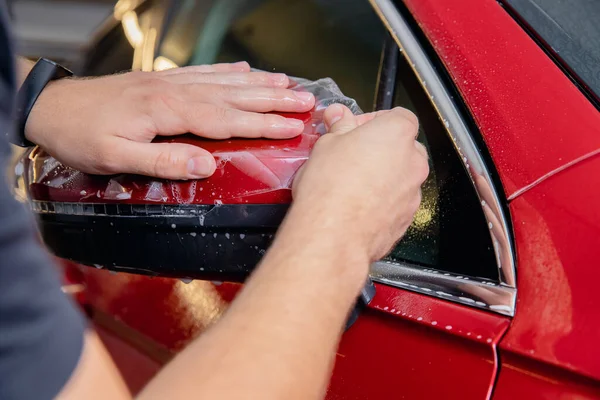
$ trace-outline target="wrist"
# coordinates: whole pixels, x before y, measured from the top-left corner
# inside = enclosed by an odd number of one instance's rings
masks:
[[[317,210],[307,213],[305,208],[293,205],[278,233],[272,249],[273,256],[288,264],[288,260],[298,260],[298,267],[301,272],[322,279],[333,279],[337,286],[347,287],[354,297],[363,286],[367,278],[371,261],[366,245],[360,240],[361,236],[352,234],[352,228],[335,220],[329,215],[323,215]]]
[[[57,102],[55,93],[57,86],[64,85],[65,81],[64,79],[49,82],[40,94],[33,106],[26,121],[24,131],[24,135],[27,140],[42,147],[46,147],[45,138],[51,134],[52,126],[60,118],[53,109],[53,105]]]
[[[61,99],[55,96],[48,101],[49,95],[57,85],[56,81],[72,76],[72,72],[56,63],[41,57],[31,69],[28,62],[19,62],[19,74],[21,78],[25,76],[18,93],[18,116],[17,135],[14,143],[23,146],[30,146],[33,142],[42,145],[41,141],[45,135],[45,133],[58,118],[55,103]],[[54,109],[41,111],[46,106]]]

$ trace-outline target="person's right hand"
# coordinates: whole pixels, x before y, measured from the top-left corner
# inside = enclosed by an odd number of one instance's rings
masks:
[[[348,108],[334,104],[325,111],[324,119],[331,132],[318,140],[309,159],[295,179],[293,191],[294,197],[292,212],[311,222],[314,232],[323,232],[330,239],[338,237],[345,241],[348,248],[363,250],[370,263],[385,256],[410,225],[421,200],[421,185],[429,174],[428,157],[424,146],[417,142],[418,120],[412,112],[402,108],[355,117]]]

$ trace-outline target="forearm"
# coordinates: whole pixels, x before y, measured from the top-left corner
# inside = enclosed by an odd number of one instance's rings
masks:
[[[282,228],[271,250],[223,319],[213,328],[176,358],[148,387],[145,393],[152,398],[187,398],[192,395],[201,398],[243,398],[252,393],[259,394],[261,399],[312,399],[322,397],[326,388],[337,344],[348,314],[366,277],[368,262],[365,255],[339,235],[329,237],[327,230],[319,229],[312,220],[309,225],[293,214]]]

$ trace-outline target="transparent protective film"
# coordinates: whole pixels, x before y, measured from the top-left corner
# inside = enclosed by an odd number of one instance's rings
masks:
[[[354,100],[345,96],[332,79],[327,78],[311,81],[300,78],[291,78],[293,90],[312,92],[316,98],[316,106],[312,111],[300,114],[280,114],[286,117],[303,120],[305,127],[303,133],[296,138],[283,140],[251,139],[235,139],[220,141],[205,139],[192,135],[155,139],[162,142],[186,143],[204,148],[213,154],[217,162],[217,168],[213,176],[205,180],[174,181],[124,174],[112,176],[99,176],[86,174],[65,166],[40,149],[36,149],[23,162],[27,164],[21,170],[26,172],[25,180],[29,187],[30,196],[33,200],[67,202],[105,203],[118,202],[137,204],[157,203],[172,204],[230,204],[287,203],[291,201],[291,186],[294,175],[307,158],[315,142],[326,130],[322,120],[324,110],[333,103],[342,103],[358,114],[362,112]]]

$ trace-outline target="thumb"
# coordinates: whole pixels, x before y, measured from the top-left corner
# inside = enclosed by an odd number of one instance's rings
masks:
[[[346,133],[354,129],[358,126],[358,122],[356,118],[348,108],[340,104],[333,104],[326,109],[324,113],[324,122],[330,133],[334,133],[341,134]]]
[[[129,141],[119,144],[123,155],[121,172],[125,172],[174,180],[207,178],[213,174],[216,168],[215,160],[211,153],[199,147],[193,145],[180,143],[142,143]]]

